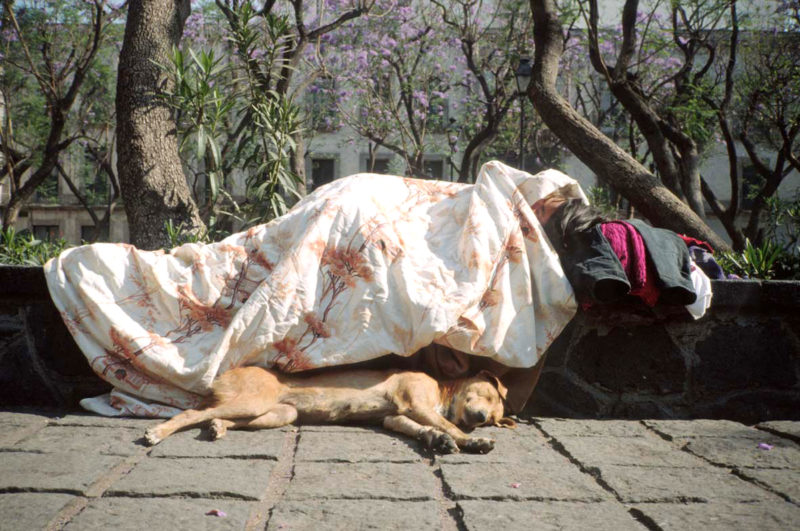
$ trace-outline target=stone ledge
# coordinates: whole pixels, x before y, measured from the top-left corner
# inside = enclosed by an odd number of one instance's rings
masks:
[[[724,310],[734,311],[743,310],[756,310],[760,312],[770,312],[797,311],[800,307],[800,281],[791,281],[775,280],[771,281],[751,280],[713,280],[712,285],[713,296],[711,310],[715,311]]]
[[[34,300],[50,300],[49,292],[47,286],[44,274],[43,268],[39,266],[18,266],[0,265],[0,298],[0,302],[12,301],[17,298],[22,302]]]
[[[584,418],[722,418],[751,423],[772,419],[800,419],[800,281],[729,280],[712,282],[712,305],[702,319],[695,321],[680,307],[674,310],[650,309],[641,304],[595,307],[579,313],[551,346],[541,380],[525,411],[531,415]]]
[[[711,282],[714,296],[706,317],[695,322],[683,311],[652,311],[642,305],[579,313],[551,346],[540,384],[524,413],[531,415],[589,418],[723,418],[750,423],[783,419],[800,420],[800,281],[723,280]],[[81,398],[104,392],[110,387],[94,375],[51,302],[41,267],[0,266],[0,406],[39,406],[73,408]]]

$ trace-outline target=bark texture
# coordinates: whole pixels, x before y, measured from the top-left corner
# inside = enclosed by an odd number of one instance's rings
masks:
[[[188,231],[198,233],[206,229],[191,195],[180,161],[176,126],[171,110],[158,99],[157,92],[166,88],[167,78],[158,65],[168,65],[172,47],[179,43],[184,23],[190,12],[190,0],[132,0],[130,3],[119,67],[116,102],[118,147],[118,172],[122,194],[129,223],[131,244],[143,249],[156,249],[168,246],[169,242],[164,226],[168,220]]]
[[[562,32],[554,0],[531,0],[534,23],[535,56],[532,79],[528,91],[528,95],[545,124],[574,154],[596,174],[610,183],[632,203],[642,215],[655,225],[708,241],[715,249],[728,250],[729,245],[700,219],[690,208],[671,192],[651,173],[572,108],[556,89],[559,61],[562,51]]]

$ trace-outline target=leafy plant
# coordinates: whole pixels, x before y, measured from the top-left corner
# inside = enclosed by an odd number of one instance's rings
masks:
[[[610,218],[617,218],[619,214],[617,208],[612,199],[611,191],[608,188],[600,186],[593,186],[588,189],[587,195],[591,204],[602,212],[602,213]]]
[[[788,253],[797,253],[800,242],[800,191],[791,199],[784,199],[777,196],[773,196],[766,199],[766,213],[764,227],[766,238],[780,243]]]
[[[209,228],[208,236],[231,231],[235,223],[240,228],[267,221],[284,213],[288,202],[300,196],[301,182],[291,169],[291,154],[296,146],[292,137],[299,129],[299,110],[290,97],[274,90],[264,90],[265,80],[282,76],[290,66],[283,61],[283,51],[290,41],[291,25],[286,17],[271,15],[261,17],[250,4],[246,2],[240,6],[225,10],[231,26],[227,39],[235,54],[216,55],[213,44],[208,50],[174,50],[170,65],[161,65],[174,82],[174,90],[160,95],[176,112],[185,166],[195,176],[193,189],[203,217]],[[232,196],[233,175],[242,176],[246,185],[245,200]]]
[[[68,245],[66,241],[62,239],[54,241],[37,240],[32,234],[24,232],[17,232],[12,226],[0,231],[0,264],[38,266],[42,265],[62,252]]]
[[[301,197],[300,191],[303,184],[291,168],[291,153],[296,147],[293,137],[299,130],[299,109],[287,92],[269,89],[269,78],[285,80],[295,68],[284,58],[292,44],[293,36],[289,17],[271,13],[261,17],[248,2],[227,12],[231,30],[230,39],[234,46],[239,59],[244,65],[245,87],[241,94],[245,106],[239,111],[238,134],[234,139],[236,156],[241,160],[247,176],[248,202],[244,209],[247,215],[261,223],[287,211],[287,199],[294,200]]]
[[[748,239],[742,252],[727,252],[717,258],[721,266],[727,273],[731,273],[748,278],[757,278],[767,280],[775,278],[782,267],[781,263],[786,260],[786,251],[778,244],[772,240],[767,240],[757,246]]]
[[[209,243],[213,241],[208,232],[200,234],[193,232],[187,231],[183,223],[176,226],[170,218],[165,224],[165,230],[170,241],[171,248],[175,248],[187,243]]]

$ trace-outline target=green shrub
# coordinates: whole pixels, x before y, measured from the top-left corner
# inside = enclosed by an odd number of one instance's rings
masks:
[[[800,280],[800,251],[797,247],[788,250],[773,240],[769,239],[757,246],[747,240],[744,250],[725,253],[717,257],[719,263],[725,272],[735,274],[742,277],[769,280],[773,279],[794,280]]]
[[[746,240],[745,248],[741,251],[728,252],[716,258],[726,273],[731,273],[750,278],[788,280],[800,280],[800,191],[792,198],[786,199],[775,196],[766,199],[763,242],[755,246],[750,240]]]
[[[18,232],[11,226],[4,230],[0,230],[0,264],[36,266],[42,265],[62,252],[69,245],[63,238],[56,241],[37,240],[28,231]]]

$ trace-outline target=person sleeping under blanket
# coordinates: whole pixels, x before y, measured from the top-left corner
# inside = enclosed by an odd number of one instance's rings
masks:
[[[692,261],[686,239],[669,230],[653,227],[640,220],[612,220],[595,208],[577,199],[566,197],[558,190],[534,203],[532,207],[560,258],[566,275],[576,293],[576,298],[584,308],[592,305],[619,302],[630,296],[636,297],[652,308],[655,304],[685,306],[696,319],[702,316],[710,301],[710,282]]]

